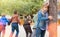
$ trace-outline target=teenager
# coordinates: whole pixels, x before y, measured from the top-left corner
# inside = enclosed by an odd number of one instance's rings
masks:
[[[29,32],[30,33],[29,37],[31,37],[32,33],[32,31],[30,25],[31,21],[31,17],[29,16],[28,15],[26,21],[25,19],[24,25],[23,25],[26,33],[26,37],[28,37]]]
[[[14,13],[10,21],[11,25],[12,23],[11,28],[12,26],[12,31],[10,35],[10,37],[12,37],[15,30],[16,30],[16,34],[15,37],[18,37],[19,32],[19,28],[18,24],[20,24],[20,21],[17,11],[14,11]]]
[[[52,19],[52,16],[48,16],[47,9],[48,11],[48,3],[44,4],[42,8],[38,13],[38,17],[37,24],[36,33],[36,37],[44,37],[45,36],[46,28],[48,25],[47,26],[47,21]]]

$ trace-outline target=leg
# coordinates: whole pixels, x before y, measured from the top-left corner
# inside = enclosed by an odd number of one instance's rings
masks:
[[[25,31],[26,33],[26,37],[28,37],[28,32],[26,27],[28,26],[24,26]]]
[[[30,35],[29,37],[31,37],[32,33],[31,27],[29,27],[29,31]]]
[[[36,28],[36,37],[40,37],[41,35],[40,34],[41,32],[39,28]]]
[[[2,37],[4,37],[5,33],[5,26],[6,28],[5,24],[2,31]]]
[[[26,31],[26,37],[28,37],[28,31]]]
[[[29,37],[31,37],[32,33],[31,32]]]
[[[10,33],[10,37],[12,37],[15,29],[13,25],[12,28],[12,32]]]
[[[33,32],[31,37],[36,37],[36,29],[33,29]]]
[[[5,33],[5,29],[3,30],[2,31],[2,37],[4,37]]]
[[[18,37],[19,32],[19,28],[20,27],[16,26],[16,36],[14,37]]]
[[[25,28],[26,36],[27,37],[28,37],[28,32]]]
[[[0,32],[0,37],[1,37],[1,30]]]
[[[47,30],[41,30],[41,37],[44,37],[45,35],[45,31]]]

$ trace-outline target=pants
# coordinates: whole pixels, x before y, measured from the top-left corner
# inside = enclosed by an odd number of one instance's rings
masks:
[[[19,31],[18,23],[12,23],[12,32],[13,34],[16,29],[16,36],[14,37],[18,37]]]
[[[3,30],[5,30],[6,25],[3,25]]]
[[[45,31],[47,30],[42,30],[39,28],[37,28],[36,31],[36,37],[44,37],[45,35]]]
[[[26,32],[26,37],[28,37],[28,32],[29,34],[30,32],[30,36],[29,37],[31,37],[32,33],[32,31],[30,25],[24,25],[24,28]]]

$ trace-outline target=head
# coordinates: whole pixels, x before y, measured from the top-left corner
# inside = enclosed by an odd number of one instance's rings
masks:
[[[47,12],[48,10],[49,4],[47,3],[43,5],[42,8],[43,12]]]
[[[27,19],[31,19],[31,16],[29,15],[28,14]]]
[[[5,13],[2,13],[1,15],[2,17],[5,16]]]
[[[16,9],[14,12],[14,14],[18,14]]]

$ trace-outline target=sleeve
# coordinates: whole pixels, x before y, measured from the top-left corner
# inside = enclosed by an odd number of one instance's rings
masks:
[[[38,15],[39,20],[42,20],[47,21],[48,19],[48,14],[46,14],[46,17],[42,17],[42,14],[40,12]]]
[[[6,18],[5,17],[7,23],[8,22],[10,21]]]
[[[37,28],[39,25],[41,16],[40,18],[40,12],[38,12],[38,16],[37,23]]]
[[[8,20],[8,24],[9,26],[12,21],[13,17],[12,16],[10,20]]]
[[[5,19],[7,24],[10,25],[10,21],[6,18]]]
[[[39,25],[40,21],[47,21],[48,19],[48,17],[42,17],[42,13],[40,12],[38,12],[38,14],[37,25]]]

